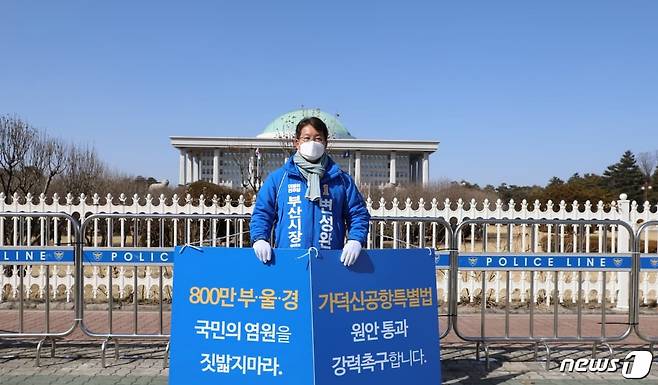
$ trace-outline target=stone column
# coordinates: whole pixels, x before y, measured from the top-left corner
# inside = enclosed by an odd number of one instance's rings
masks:
[[[219,184],[219,155],[220,151],[219,149],[215,149],[213,155],[213,183],[215,184]]]
[[[414,162],[414,172],[416,176],[416,183],[420,183],[421,181],[420,164],[421,163],[419,158],[417,156]]]
[[[397,172],[396,163],[396,153],[395,151],[391,151],[390,155],[389,170],[389,183],[395,185],[396,183],[396,170]]]
[[[249,158],[248,174],[250,183],[255,186],[256,174],[256,169],[255,156],[251,155]]]
[[[354,179],[357,186],[361,185],[361,151],[355,151],[355,158],[354,175]]]
[[[416,156],[410,154],[409,159],[409,167],[410,183],[417,183],[416,162]]]
[[[180,149],[179,162],[179,185],[185,185],[186,183],[186,153],[184,149]]]
[[[200,157],[198,154],[194,154],[196,155],[193,155],[193,171],[192,182],[197,182],[200,178]]]
[[[187,184],[192,183],[193,175],[193,168],[192,155],[189,150],[186,150],[185,155],[186,159],[185,162],[186,166],[185,179],[185,184]]]
[[[348,166],[348,170],[347,170],[349,175],[353,176],[353,165],[352,167],[353,162],[352,151],[350,151],[348,156],[347,159]]]
[[[422,164],[422,183],[423,187],[427,187],[429,183],[429,154],[425,153],[423,153]]]

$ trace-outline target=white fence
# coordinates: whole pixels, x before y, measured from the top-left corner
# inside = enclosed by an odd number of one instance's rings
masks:
[[[658,220],[658,210],[647,203],[639,205],[626,199],[623,193],[618,200],[605,204],[553,202],[542,205],[538,202],[489,202],[437,200],[401,201],[395,198],[391,201],[366,199],[371,215],[390,219],[405,218],[441,219],[457,224],[466,219],[487,218],[504,219],[620,220],[629,223],[634,229],[647,220]],[[242,197],[237,200],[213,197],[208,205],[196,204],[190,196],[182,197],[126,196],[122,193],[119,197],[92,195],[75,197],[70,194],[64,197],[54,196],[50,199],[44,196],[6,197],[0,192],[0,213],[23,212],[63,212],[78,217],[104,213],[146,214],[249,214],[253,205]],[[372,223],[368,247],[423,247],[448,248],[447,238],[442,236],[434,224],[420,223],[412,230],[410,221],[395,225],[385,232],[383,223]],[[113,292],[123,296],[131,295],[134,269],[120,268],[112,272],[106,267],[94,267],[85,272],[85,297],[101,300],[106,299],[108,274],[117,275]],[[626,283],[627,273],[607,273],[606,293],[602,293],[601,272],[583,273],[583,289],[586,302],[601,303],[605,297],[611,304],[623,299],[619,292]],[[577,281],[570,272],[559,272],[559,299],[550,299],[554,280],[551,273],[534,275],[535,300],[549,303],[556,300],[562,302],[572,300],[577,290]],[[488,297],[497,302],[506,294],[502,288],[503,274],[460,273],[458,291],[465,302],[477,300],[481,279],[488,279],[493,287]],[[52,299],[70,301],[73,290],[73,268],[61,266],[49,270]],[[24,283],[28,295],[34,299],[44,299],[46,271],[44,267],[27,268]],[[146,268],[137,272],[139,297],[148,300],[157,296],[159,291],[156,271]],[[642,272],[640,278],[640,300],[644,303],[655,301],[658,288],[656,273]],[[525,302],[529,297],[529,274],[520,271],[512,276],[511,299]],[[0,274],[0,302],[18,298],[18,275]],[[516,251],[530,251],[529,230],[526,226],[517,226],[510,238]],[[629,236],[621,231],[611,234],[611,252],[629,252]],[[646,230],[640,252],[656,253],[657,229]],[[507,250],[501,239],[501,228],[495,227],[492,231],[490,252]],[[444,273],[437,271],[437,287],[440,299],[447,300],[448,282]],[[571,236],[562,232],[554,242],[556,251],[565,252]],[[468,239],[464,238],[459,248],[474,251],[474,235]],[[166,274],[163,284],[165,295],[171,294],[171,274]],[[227,229],[225,241],[216,245],[232,245]],[[242,223],[237,237],[242,243],[244,228]],[[0,233],[4,232],[5,218],[0,221]],[[0,239],[0,246],[5,245],[5,233]],[[412,243],[414,231],[419,243]],[[125,240],[122,223],[121,243]],[[551,249],[549,236],[547,248]],[[232,231],[238,231],[237,225]]]

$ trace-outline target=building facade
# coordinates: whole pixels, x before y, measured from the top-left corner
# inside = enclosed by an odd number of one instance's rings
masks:
[[[349,173],[359,185],[380,186],[406,184],[420,184],[427,185],[429,181],[429,156],[437,150],[439,142],[435,141],[365,139],[358,139],[352,136],[336,117],[317,109],[300,109],[283,115],[272,121],[258,137],[200,137],[174,136],[170,138],[172,145],[179,150],[179,184],[183,185],[202,180],[237,189],[254,187],[258,188],[267,175],[285,163],[287,159],[294,152],[293,141],[296,124],[303,118],[313,116],[319,117],[327,124],[330,136],[327,151],[343,170]]]

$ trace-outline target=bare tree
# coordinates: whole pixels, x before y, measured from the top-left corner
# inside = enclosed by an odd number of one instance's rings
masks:
[[[644,178],[643,184],[641,187],[643,194],[643,198],[645,202],[648,201],[651,195],[650,192],[653,189],[652,182],[654,172],[658,163],[658,151],[657,149],[654,153],[646,152],[642,152],[637,155],[637,160],[638,166]]]
[[[70,149],[61,139],[47,139],[43,145],[44,157],[44,173],[45,181],[42,192],[44,195],[47,194],[53,180],[56,176],[61,174],[66,170],[68,157]]]
[[[28,124],[17,117],[4,115],[0,117],[0,183],[5,195],[11,195],[19,189],[19,184],[18,175],[22,170],[25,164],[25,156],[33,145],[37,135],[35,130]]]
[[[232,157],[234,162],[240,173],[241,183],[241,187],[245,190],[257,193],[261,184],[261,176],[259,172],[260,155],[258,153],[255,149],[248,149],[246,153],[239,150],[229,148],[229,152]]]
[[[70,144],[61,139],[48,136],[46,132],[38,130],[19,118],[11,115],[0,115],[0,184],[5,195],[10,196],[16,193],[37,195],[55,192],[65,195],[69,193],[76,195],[83,193],[90,195],[98,192],[117,193],[137,193],[143,195],[148,191],[148,182],[109,170],[105,163],[101,161],[93,147],[80,147],[74,144]]]
[[[66,168],[63,175],[64,180],[69,192],[75,195],[82,193],[91,194],[97,190],[107,170],[105,165],[98,157],[94,149],[88,147],[83,149],[79,149],[72,145],[68,152]]]
[[[642,173],[645,177],[645,181],[650,181],[657,163],[658,161],[658,151],[653,153],[649,152],[642,152],[637,155],[637,161],[639,166]]]
[[[44,178],[44,172],[46,159],[45,154],[45,147],[46,139],[44,133],[36,133],[31,136],[28,148],[21,159],[19,172],[16,175],[18,190],[25,195],[29,193],[36,194],[43,182]]]

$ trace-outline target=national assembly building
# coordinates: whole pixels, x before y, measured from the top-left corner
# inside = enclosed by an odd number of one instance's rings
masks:
[[[352,176],[358,185],[380,186],[407,184],[421,184],[425,186],[429,183],[429,156],[437,150],[439,141],[366,139],[357,139],[340,123],[337,117],[320,110],[306,108],[287,113],[275,119],[256,137],[210,137],[170,136],[171,144],[180,151],[179,164],[179,184],[184,185],[201,180],[235,189],[252,188],[257,189],[268,174],[283,165],[294,151],[293,142],[296,125],[303,118],[314,116],[323,120],[329,129],[328,153],[341,168]]]

